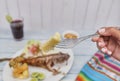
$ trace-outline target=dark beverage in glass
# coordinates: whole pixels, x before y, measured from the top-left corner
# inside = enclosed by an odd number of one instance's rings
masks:
[[[18,40],[22,39],[24,35],[23,28],[23,20],[13,20],[10,24],[13,36],[16,40]]]

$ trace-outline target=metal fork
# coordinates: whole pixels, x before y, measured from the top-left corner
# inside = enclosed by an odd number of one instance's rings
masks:
[[[75,47],[77,44],[85,40],[94,36],[98,36],[98,34],[96,33],[89,35],[77,38],[78,39],[63,39],[57,46],[56,44],[56,48],[65,48],[63,49],[71,48]]]

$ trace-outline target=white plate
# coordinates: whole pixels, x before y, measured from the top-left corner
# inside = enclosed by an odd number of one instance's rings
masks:
[[[62,67],[61,68],[60,71],[63,73],[56,75],[52,75],[52,72],[50,72],[47,70],[39,67],[35,67],[29,66],[29,73],[31,74],[33,72],[41,72],[45,73],[46,77],[45,80],[42,81],[58,81],[62,79],[65,75],[66,73],[67,74],[72,66],[74,58],[73,53],[71,49],[55,49],[60,51],[66,53],[67,53],[71,56],[70,57],[68,61],[68,62],[67,66],[66,64],[58,65]],[[12,71],[10,67],[9,68],[9,63],[7,63],[4,68],[3,71],[3,77],[2,75],[3,81],[30,81],[31,78],[30,77],[26,79],[17,79],[12,76]],[[15,57],[21,54],[22,50],[21,50],[17,52],[13,57]],[[63,74],[64,72],[65,74]]]

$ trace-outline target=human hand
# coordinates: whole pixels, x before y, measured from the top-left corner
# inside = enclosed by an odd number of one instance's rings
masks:
[[[102,51],[102,52],[110,55],[119,60],[120,60],[120,30],[118,28],[114,27],[105,27],[100,29],[96,32],[99,34],[99,37],[94,37],[93,36],[92,41],[97,43],[97,45],[98,49]]]

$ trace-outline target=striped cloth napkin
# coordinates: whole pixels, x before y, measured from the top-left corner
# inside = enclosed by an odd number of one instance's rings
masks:
[[[96,53],[84,66],[78,75],[76,79],[76,81],[120,81],[120,61],[116,60],[116,59],[106,54],[104,54],[99,51],[99,52]]]

